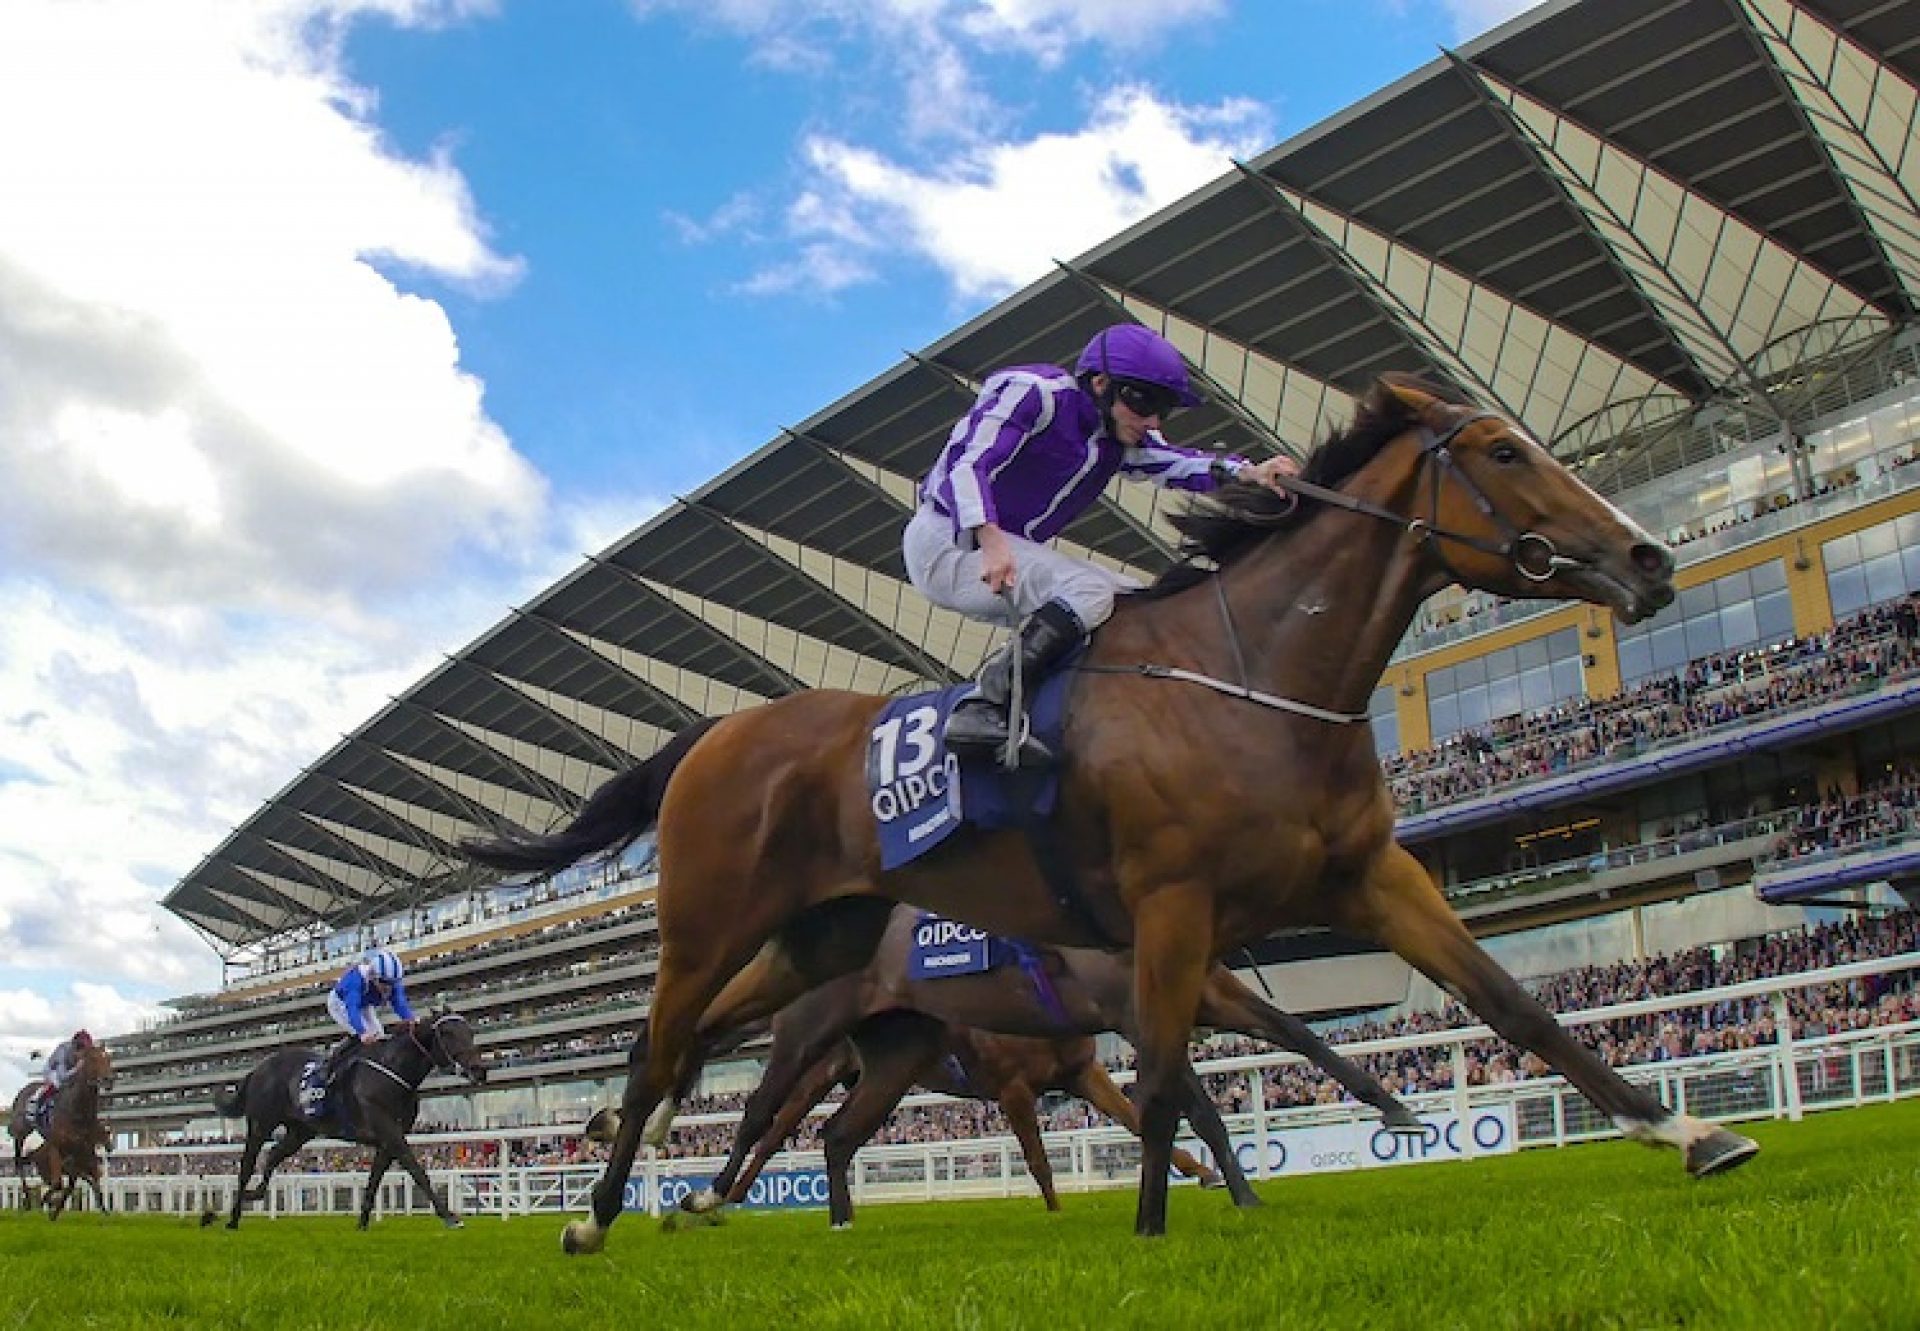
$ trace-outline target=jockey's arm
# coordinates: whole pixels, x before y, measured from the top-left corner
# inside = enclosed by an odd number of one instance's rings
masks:
[[[396,1015],[401,1019],[407,1021],[415,1021],[415,1016],[405,991],[404,980],[396,979],[391,985],[390,1003]]]
[[[359,1038],[367,1033],[362,1013],[366,998],[366,983],[358,967],[349,969],[336,986],[352,1034]]]

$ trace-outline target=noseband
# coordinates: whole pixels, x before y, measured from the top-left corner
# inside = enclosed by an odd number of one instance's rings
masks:
[[[1398,525],[1418,543],[1427,546],[1453,582],[1465,581],[1447,558],[1439,541],[1450,541],[1510,562],[1518,574],[1535,583],[1546,583],[1564,571],[1588,567],[1587,562],[1561,554],[1552,539],[1538,532],[1520,530],[1494,506],[1483,490],[1454,458],[1451,443],[1466,427],[1487,419],[1508,423],[1497,412],[1477,411],[1462,416],[1438,434],[1424,425],[1420,429],[1420,447],[1430,475],[1428,517],[1411,519],[1369,501],[1295,477],[1277,475],[1274,482],[1285,490]],[[1443,483],[1449,476],[1463,486],[1481,514],[1499,530],[1502,538],[1498,544],[1481,537],[1444,528],[1437,523]]]

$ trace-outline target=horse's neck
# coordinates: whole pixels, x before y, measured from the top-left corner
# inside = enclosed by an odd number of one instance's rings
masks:
[[[390,1036],[387,1042],[388,1058],[381,1061],[382,1066],[404,1081],[409,1087],[417,1089],[431,1072],[434,1065],[432,1057],[414,1038],[402,1035]]]
[[[1270,540],[1221,573],[1219,587],[1204,583],[1171,600],[1161,638],[1166,647],[1203,662],[1193,667],[1211,675],[1312,706],[1355,715],[1367,712],[1370,697],[1419,604],[1436,588],[1402,529],[1384,521],[1325,507],[1291,535]],[[1237,655],[1220,607],[1223,594],[1231,616]],[[1247,678],[1238,678],[1243,661]]]

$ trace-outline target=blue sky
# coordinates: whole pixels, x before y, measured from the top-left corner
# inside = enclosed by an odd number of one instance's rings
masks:
[[[541,587],[774,436],[1048,270],[1170,202],[1525,8],[1518,0],[651,0],[97,0],[12,0],[0,17],[0,369],[0,1042],[0,1089],[26,1074],[25,1056],[85,1021],[99,1033],[128,1028],[161,998],[217,985],[217,957],[156,901],[243,819],[385,700]]]

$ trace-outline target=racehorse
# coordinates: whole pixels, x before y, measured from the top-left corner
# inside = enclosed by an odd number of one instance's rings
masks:
[[[102,1208],[107,1208],[99,1177],[101,1166],[98,1156],[108,1137],[100,1118],[100,1093],[111,1088],[115,1076],[109,1051],[96,1041],[79,1051],[72,1077],[54,1093],[42,1144],[28,1160],[23,1143],[36,1129],[27,1112],[38,1083],[30,1083],[15,1096],[9,1122],[16,1173],[25,1186],[25,1203],[30,1206],[33,1187],[28,1168],[35,1169],[45,1186],[40,1203],[56,1221],[68,1202],[78,1178],[89,1181]]]
[[[754,1180],[806,1115],[837,1083],[849,1086],[849,1094],[822,1129],[828,1177],[830,1224],[843,1229],[853,1221],[849,1171],[854,1154],[875,1134],[912,1087],[1000,1106],[1049,1211],[1060,1210],[1051,1165],[1038,1123],[1037,1098],[1052,1090],[1072,1092],[1138,1136],[1140,1124],[1134,1107],[1095,1056],[1095,1042],[1090,1036],[1038,1037],[992,1034],[912,1011],[888,1010],[870,1015],[789,1083],[788,1095],[762,1131],[751,1136],[744,1120],[726,1171],[710,1191],[683,1199],[682,1208],[698,1212],[745,1198]],[[833,1002],[831,984],[802,997],[773,1020],[775,1050],[794,1043],[789,1030],[816,1031],[822,1014],[808,1009]],[[1172,1156],[1175,1169],[1211,1187],[1220,1177],[1182,1149]],[[1216,1154],[1245,1186],[1230,1150]],[[694,1197],[712,1197],[711,1205],[691,1205]]]
[[[1132,945],[1144,1152],[1135,1232],[1164,1233],[1169,1156],[1185,1084],[1188,1042],[1212,962],[1286,927],[1323,926],[1383,944],[1460,999],[1503,1036],[1544,1059],[1632,1138],[1681,1148],[1690,1174],[1714,1174],[1750,1158],[1756,1143],[1662,1106],[1572,1036],[1477,944],[1421,863],[1393,840],[1394,811],[1366,720],[1370,697],[1419,604],[1450,582],[1522,598],[1581,598],[1638,623],[1674,600],[1670,550],[1584,485],[1519,425],[1440,386],[1394,374],[1368,389],[1351,424],[1316,447],[1289,495],[1236,485],[1199,499],[1177,522],[1186,556],[1144,592],[1126,597],[1078,664],[1069,699],[1051,875],[1022,830],[959,832],[931,854],[884,874],[865,780],[872,729],[887,700],[844,691],[806,690],[714,721],[600,787],[571,824],[542,837],[492,839],[469,848],[477,862],[517,870],[557,868],[658,826],[660,959],[650,1016],[630,1059],[621,1128],[587,1218],[564,1231],[567,1251],[597,1251],[616,1217],[643,1131],[657,1143],[713,1041],[865,959],[886,925],[891,900],[907,900],[999,935],[1072,946]]]
[[[437,1192],[405,1137],[418,1115],[420,1085],[434,1069],[457,1072],[476,1085],[485,1083],[487,1073],[477,1056],[471,1029],[463,1015],[437,1007],[427,1020],[398,1023],[386,1038],[352,1057],[335,1076],[322,1115],[310,1118],[300,1107],[302,1082],[310,1065],[321,1060],[314,1052],[296,1049],[278,1051],[260,1062],[236,1085],[215,1096],[214,1107],[224,1117],[245,1117],[247,1129],[236,1192],[226,1228],[237,1229],[245,1203],[265,1199],[272,1175],[278,1166],[317,1136],[373,1146],[373,1157],[357,1225],[367,1228],[380,1181],[391,1164],[397,1162],[427,1196],[444,1226],[459,1229],[463,1224]],[[282,1133],[268,1153],[257,1187],[247,1188],[262,1148],[277,1127]],[[200,1221],[208,1225],[216,1217],[208,1210]]]
[[[680,1205],[701,1212],[740,1196],[736,1181],[748,1151],[771,1135],[770,1123],[799,1097],[796,1087],[845,1039],[878,1014],[905,1010],[934,1018],[937,1026],[1014,1036],[1047,1037],[1133,1031],[1131,959],[1124,954],[1081,948],[1029,948],[1027,960],[976,973],[915,979],[909,965],[920,912],[899,907],[871,961],[859,971],[829,982],[783,1009],[773,1022],[773,1045],[762,1080],[745,1109],[730,1157],[711,1189],[689,1194]],[[1330,1048],[1304,1022],[1253,995],[1224,965],[1215,964],[1207,976],[1196,1018],[1198,1027],[1235,1031],[1270,1041],[1310,1059],[1362,1101],[1378,1109],[1389,1131],[1417,1134],[1425,1130],[1420,1121],[1369,1074]],[[1225,1169],[1236,1202],[1246,1206],[1259,1200],[1242,1179],[1216,1108],[1197,1079],[1191,1086],[1186,1113]],[[1076,1092],[1137,1134],[1130,1103],[1124,1114],[1084,1091]],[[816,1103],[823,1089],[801,1107],[802,1114]],[[892,1107],[889,1102],[874,1122],[875,1129]],[[774,1137],[774,1147],[784,1140],[791,1127]]]

